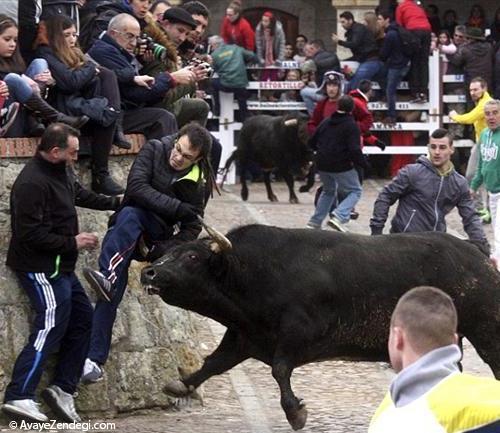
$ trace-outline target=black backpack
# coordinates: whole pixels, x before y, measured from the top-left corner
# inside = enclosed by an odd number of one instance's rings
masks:
[[[403,27],[398,25],[397,30],[401,41],[402,51],[404,55],[410,58],[414,56],[421,48],[421,44],[419,39],[417,35],[411,31]]]

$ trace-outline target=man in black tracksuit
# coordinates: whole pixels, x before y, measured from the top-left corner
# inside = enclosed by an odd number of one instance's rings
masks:
[[[112,331],[118,307],[125,292],[128,280],[128,270],[132,259],[152,261],[161,256],[165,249],[177,243],[196,239],[201,230],[201,225],[197,217],[202,216],[207,197],[205,183],[211,181],[207,161],[211,147],[212,138],[206,129],[193,122],[184,126],[177,134],[165,137],[161,140],[149,140],[138,154],[129,174],[124,200],[120,209],[113,217],[111,226],[103,240],[99,261],[99,271],[84,268],[84,276],[95,291],[104,299],[97,302],[95,309],[89,353],[85,365],[82,378],[83,382],[93,382],[99,380],[102,375],[102,366],[107,360],[111,344]],[[150,248],[150,253],[145,258],[141,247],[143,243]]]
[[[97,194],[81,187],[69,166],[77,158],[79,132],[65,124],[53,123],[45,130],[35,156],[26,164],[14,183],[10,198],[12,234],[7,256],[7,265],[14,270],[35,311],[34,325],[28,342],[16,360],[11,381],[6,389],[2,410],[7,413],[39,421],[48,421],[47,417],[41,413],[34,400],[36,388],[40,380],[47,356],[58,350],[58,360],[51,384],[42,393],[42,397],[57,415],[66,422],[81,421],[74,407],[73,396],[80,377],[89,343],[92,320],[92,307],[74,271],[79,249],[96,249],[99,239],[92,233],[79,232],[77,214],[75,205],[100,210],[112,210],[118,207],[120,199]]]

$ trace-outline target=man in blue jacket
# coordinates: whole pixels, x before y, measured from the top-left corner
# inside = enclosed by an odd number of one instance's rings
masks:
[[[164,127],[163,135],[156,134],[152,137],[151,134],[145,134],[148,138],[159,138],[177,131],[176,120],[172,114],[161,108],[153,107],[164,99],[167,92],[178,83],[186,84],[194,80],[194,73],[185,68],[171,74],[167,73],[158,74],[155,78],[147,75],[139,75],[138,71],[140,66],[134,54],[140,34],[140,24],[132,15],[123,13],[112,18],[107,31],[100,39],[96,40],[88,52],[89,56],[100,65],[114,71],[117,77],[123,104],[125,105],[124,125],[128,130],[138,132],[137,125],[141,125],[145,122],[151,122],[151,118],[160,118]]]
[[[457,206],[465,231],[469,237],[485,254],[489,255],[489,245],[483,230],[481,222],[477,214],[470,194],[467,180],[455,170],[451,159],[454,149],[452,140],[446,129],[437,129],[431,135],[428,146],[429,157],[419,157],[415,164],[408,165],[400,170],[395,178],[382,191],[375,202],[370,224],[372,235],[382,234],[383,229],[388,216],[389,208],[398,200],[398,206],[396,213],[391,222],[391,233],[436,231],[441,232],[446,232],[446,225],[445,216]]]

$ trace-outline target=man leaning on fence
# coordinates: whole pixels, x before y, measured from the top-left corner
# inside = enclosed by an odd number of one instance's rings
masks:
[[[246,69],[246,64],[259,61],[257,57],[254,53],[234,44],[225,44],[221,36],[211,36],[209,39],[209,44],[212,50],[213,69],[218,74],[218,78],[213,78],[212,82],[214,102],[214,115],[220,116],[220,91],[233,93],[238,103],[240,115],[240,121],[244,121],[248,114],[247,106],[248,92],[246,88],[248,85],[248,81]]]

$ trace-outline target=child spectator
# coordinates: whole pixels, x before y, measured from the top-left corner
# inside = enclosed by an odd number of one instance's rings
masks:
[[[445,75],[448,69],[448,55],[452,55],[456,52],[457,48],[452,41],[450,35],[447,30],[442,30],[438,36],[438,43],[437,47],[441,55],[442,62],[442,74]]]

